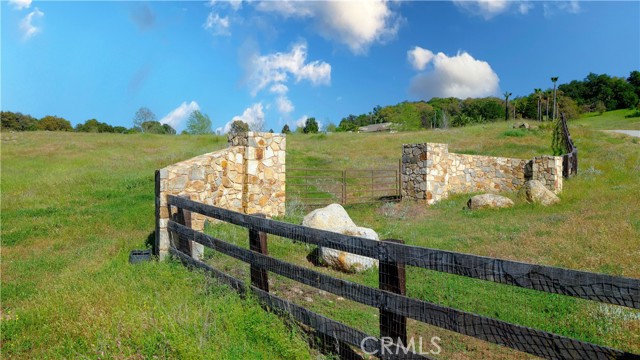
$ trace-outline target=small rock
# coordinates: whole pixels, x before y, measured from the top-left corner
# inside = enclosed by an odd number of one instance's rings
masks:
[[[313,299],[312,298],[307,296],[307,297],[304,298],[305,301],[309,302],[313,302]]]
[[[518,196],[528,202],[533,203],[541,204],[547,206],[555,204],[561,200],[551,191],[546,188],[543,183],[537,180],[528,180],[518,192]]]
[[[515,203],[510,199],[503,196],[492,194],[484,194],[473,196],[467,203],[467,207],[472,210],[484,209],[493,208],[505,208],[512,207]]]

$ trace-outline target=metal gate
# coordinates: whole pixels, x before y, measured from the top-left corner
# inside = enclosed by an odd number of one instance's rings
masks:
[[[327,169],[295,168],[287,170],[287,197],[298,199],[307,206],[322,206],[334,203],[339,203],[343,205],[352,204],[374,203],[380,201],[399,201],[401,197],[401,181],[399,169]]]

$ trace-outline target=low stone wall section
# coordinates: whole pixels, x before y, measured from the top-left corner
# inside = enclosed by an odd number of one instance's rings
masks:
[[[167,202],[167,195],[183,196],[202,203],[248,214],[261,213],[270,217],[284,215],[285,211],[285,190],[286,182],[285,163],[286,137],[282,134],[250,132],[229,137],[229,148],[201,155],[160,169],[158,178],[157,221],[155,253],[162,259],[168,254],[170,240],[167,228],[168,221],[171,216]],[[191,213],[191,225],[193,229],[200,231],[204,230],[205,221],[216,221],[202,215]],[[201,258],[203,249],[202,245],[193,243],[191,257]]]
[[[418,200],[426,200],[427,204],[432,204],[447,198],[449,194],[454,193],[488,192],[492,193],[516,191],[528,180],[541,180],[548,189],[556,193],[562,191],[562,158],[554,156],[542,156],[529,160],[510,158],[450,153],[447,144],[429,143],[403,145],[402,168],[402,198]]]

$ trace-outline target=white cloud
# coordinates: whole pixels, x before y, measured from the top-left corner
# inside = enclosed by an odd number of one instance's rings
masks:
[[[287,114],[291,113],[294,109],[294,106],[290,100],[284,95],[280,95],[276,100],[276,104],[279,112],[283,114]]]
[[[325,38],[347,45],[354,54],[364,54],[373,43],[382,43],[396,36],[402,19],[388,7],[389,2],[385,0],[357,1],[264,1],[258,4],[257,9],[264,12],[273,12],[285,17],[302,18],[309,18],[313,20],[313,26]]]
[[[433,59],[434,55],[430,50],[422,48],[418,46],[416,46],[407,52],[408,61],[410,62],[414,69],[419,70],[424,70],[427,64]]]
[[[294,76],[296,83],[304,80],[308,81],[315,85],[329,84],[331,79],[331,65],[325,62],[320,61],[306,62],[307,54],[307,48],[306,44],[301,42],[294,45],[289,53],[278,53],[261,56],[255,54],[251,60],[249,80],[252,88],[251,92],[254,97],[260,91],[271,84],[283,84],[288,81],[289,75]]]
[[[228,16],[221,17],[216,13],[212,11],[208,15],[207,19],[203,25],[204,29],[209,30],[214,35],[227,36],[231,35],[230,28],[230,22]]]
[[[32,2],[32,0],[9,0],[9,2],[16,10],[20,10],[29,8]]]
[[[518,8],[518,12],[523,15],[527,14],[533,7],[533,6],[534,5],[527,1],[523,1],[519,4]]]
[[[554,15],[559,12],[567,12],[573,14],[579,13],[582,10],[578,1],[573,0],[571,1],[563,1],[545,2],[543,6],[544,17],[550,17]]]
[[[507,10],[513,1],[507,0],[453,0],[454,4],[460,8],[465,10],[474,15],[478,15],[483,17],[487,20],[492,18],[497,15]]]
[[[296,127],[300,128],[304,128],[306,124],[306,120],[309,118],[307,115],[304,115],[295,121],[295,123]]]
[[[41,31],[41,27],[35,26],[34,22],[44,17],[44,13],[37,8],[36,8],[24,17],[20,23],[20,29],[23,34],[23,40],[27,40],[35,35]]]
[[[254,104],[250,107],[244,110],[244,112],[240,115],[234,116],[230,121],[226,123],[224,127],[217,128],[215,133],[227,133],[230,131],[232,122],[238,120],[240,120],[248,124],[250,129],[253,131],[262,131],[264,126],[264,115],[263,106],[261,102]]]
[[[433,69],[429,71],[417,74],[411,81],[410,90],[413,94],[423,99],[429,99],[433,97],[455,97],[464,99],[470,97],[483,97],[497,94],[499,87],[499,78],[488,63],[484,61],[474,59],[471,55],[466,52],[459,53],[454,56],[450,57],[441,52],[433,56]]]
[[[277,83],[273,85],[272,85],[269,91],[272,93],[279,94],[286,94],[288,91],[288,87],[285,85],[281,83]]]
[[[173,128],[177,130],[182,124],[190,115],[193,111],[200,110],[199,105],[194,100],[189,103],[183,102],[182,104],[173,110],[164,117],[159,121],[162,124],[168,124]]]

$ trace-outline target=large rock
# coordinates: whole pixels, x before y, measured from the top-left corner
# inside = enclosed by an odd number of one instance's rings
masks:
[[[518,196],[528,202],[533,203],[541,204],[547,206],[555,204],[561,200],[551,191],[546,188],[543,183],[537,180],[528,180],[519,191]]]
[[[481,195],[477,195],[472,197],[467,203],[468,208],[472,210],[484,209],[493,208],[505,208],[512,207],[515,203],[510,199],[503,196],[492,194],[485,194]]]
[[[338,204],[331,204],[326,207],[315,210],[305,216],[301,225],[318,229],[330,231],[347,235],[361,237],[374,240],[379,240],[378,234],[372,229],[357,226],[352,220],[342,206]],[[335,269],[347,272],[360,272],[370,268],[378,266],[378,260],[371,258],[329,248],[320,247],[318,254],[319,258],[326,264]]]

